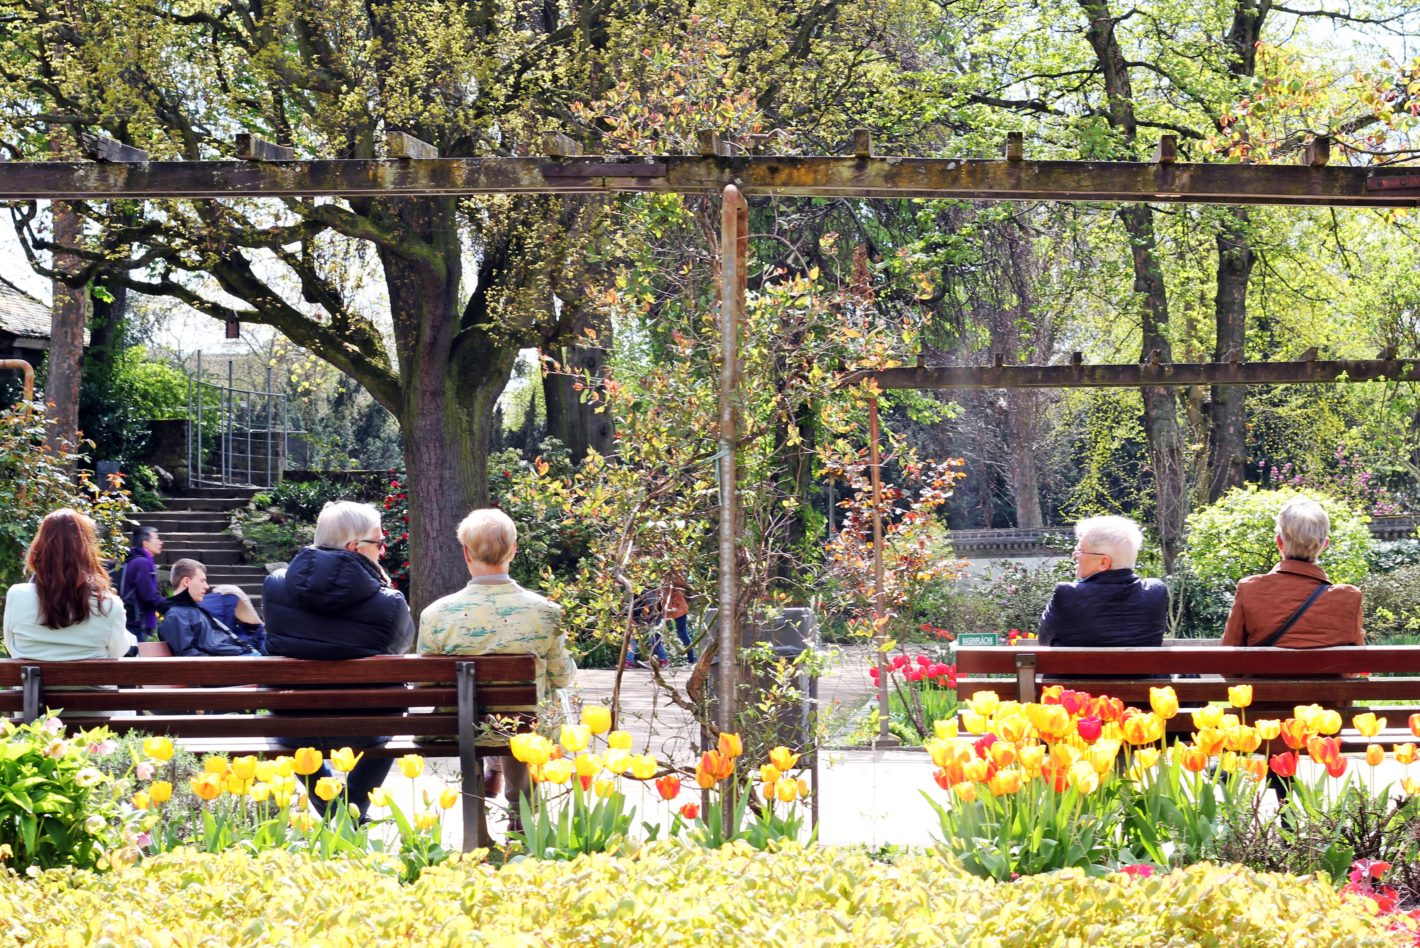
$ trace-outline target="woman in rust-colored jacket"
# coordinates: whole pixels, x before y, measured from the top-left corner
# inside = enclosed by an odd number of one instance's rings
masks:
[[[1227,646],[1272,646],[1303,649],[1336,646],[1363,645],[1362,594],[1357,587],[1346,584],[1331,585],[1325,571],[1314,561],[1329,543],[1329,517],[1320,505],[1303,497],[1290,501],[1278,515],[1276,543],[1284,559],[1269,573],[1247,577],[1240,581],[1221,644]],[[1274,636],[1315,592],[1316,597],[1279,638]]]

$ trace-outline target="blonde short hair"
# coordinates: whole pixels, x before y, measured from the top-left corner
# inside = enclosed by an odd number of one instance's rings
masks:
[[[381,528],[380,514],[372,505],[350,501],[327,502],[318,517],[314,537],[314,545],[321,548],[334,549],[344,549],[348,543],[372,538],[370,534],[379,532]]]
[[[1075,533],[1079,547],[1086,552],[1108,555],[1111,559],[1111,567],[1118,569],[1133,568],[1136,564],[1138,555],[1143,543],[1143,533],[1139,526],[1128,518],[1117,516],[1100,516],[1081,520],[1075,526]]]
[[[517,541],[517,529],[513,520],[501,510],[494,508],[474,509],[460,524],[457,531],[458,539],[474,562],[492,565],[509,563],[513,557]]]
[[[1313,562],[1325,547],[1329,534],[1329,516],[1321,505],[1309,498],[1297,497],[1288,502],[1279,513],[1276,520],[1276,535],[1282,542],[1282,552],[1284,557]]]

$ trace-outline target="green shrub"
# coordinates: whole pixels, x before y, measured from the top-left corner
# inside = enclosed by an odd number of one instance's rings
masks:
[[[391,859],[325,861],[283,852],[202,854],[182,849],[121,873],[53,874],[38,880],[0,874],[0,939],[41,947],[79,944],[359,945],[382,944],[696,945],[1153,945],[1376,946],[1398,943],[1361,900],[1345,900],[1332,886],[1316,879],[1202,864],[1146,879],[1118,873],[1095,879],[1071,870],[1003,884],[975,878],[931,853],[882,863],[857,849],[789,846],[763,853],[741,843],[714,852],[662,841],[627,857],[596,855],[568,862],[521,860],[496,870],[471,858],[427,869],[413,884],[401,885]]]
[[[1399,636],[1414,636],[1420,633],[1420,565],[1407,565],[1388,573],[1372,574],[1362,583],[1364,614],[1363,626],[1369,640],[1392,639]]]
[[[1011,561],[993,563],[993,571],[987,578],[935,584],[916,611],[935,627],[955,632],[1005,632],[1015,628],[1034,634],[1046,604],[1058,583],[1074,580],[1074,574],[1070,560],[1063,558],[1044,565],[1030,566]],[[935,642],[934,635],[918,636]]]
[[[1186,520],[1187,544],[1182,563],[1204,587],[1233,586],[1245,576],[1268,572],[1280,559],[1275,543],[1275,518],[1287,501],[1303,495],[1319,502],[1331,519],[1331,544],[1318,560],[1334,583],[1356,583],[1368,575],[1367,557],[1371,541],[1367,516],[1331,497],[1289,488],[1260,491],[1251,486],[1231,491],[1214,504],[1196,511]]]
[[[318,479],[302,482],[283,480],[270,490],[261,493],[262,505],[278,508],[285,515],[303,521],[314,523],[323,507],[330,502],[350,499],[350,489],[348,485],[334,480]]]

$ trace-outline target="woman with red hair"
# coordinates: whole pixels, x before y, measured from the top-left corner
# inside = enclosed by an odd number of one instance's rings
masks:
[[[3,642],[10,657],[44,661],[60,661],[123,657],[137,642],[126,629],[125,610],[102,566],[94,522],[74,509],[62,508],[45,516],[25,558],[31,581],[10,587],[6,596],[3,621]]]

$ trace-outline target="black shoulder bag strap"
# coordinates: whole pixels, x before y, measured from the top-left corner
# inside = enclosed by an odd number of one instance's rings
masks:
[[[1330,586],[1330,582],[1320,582],[1309,596],[1283,624],[1279,629],[1262,642],[1257,643],[1255,647],[1271,647],[1285,635],[1302,616],[1321,596]]]

